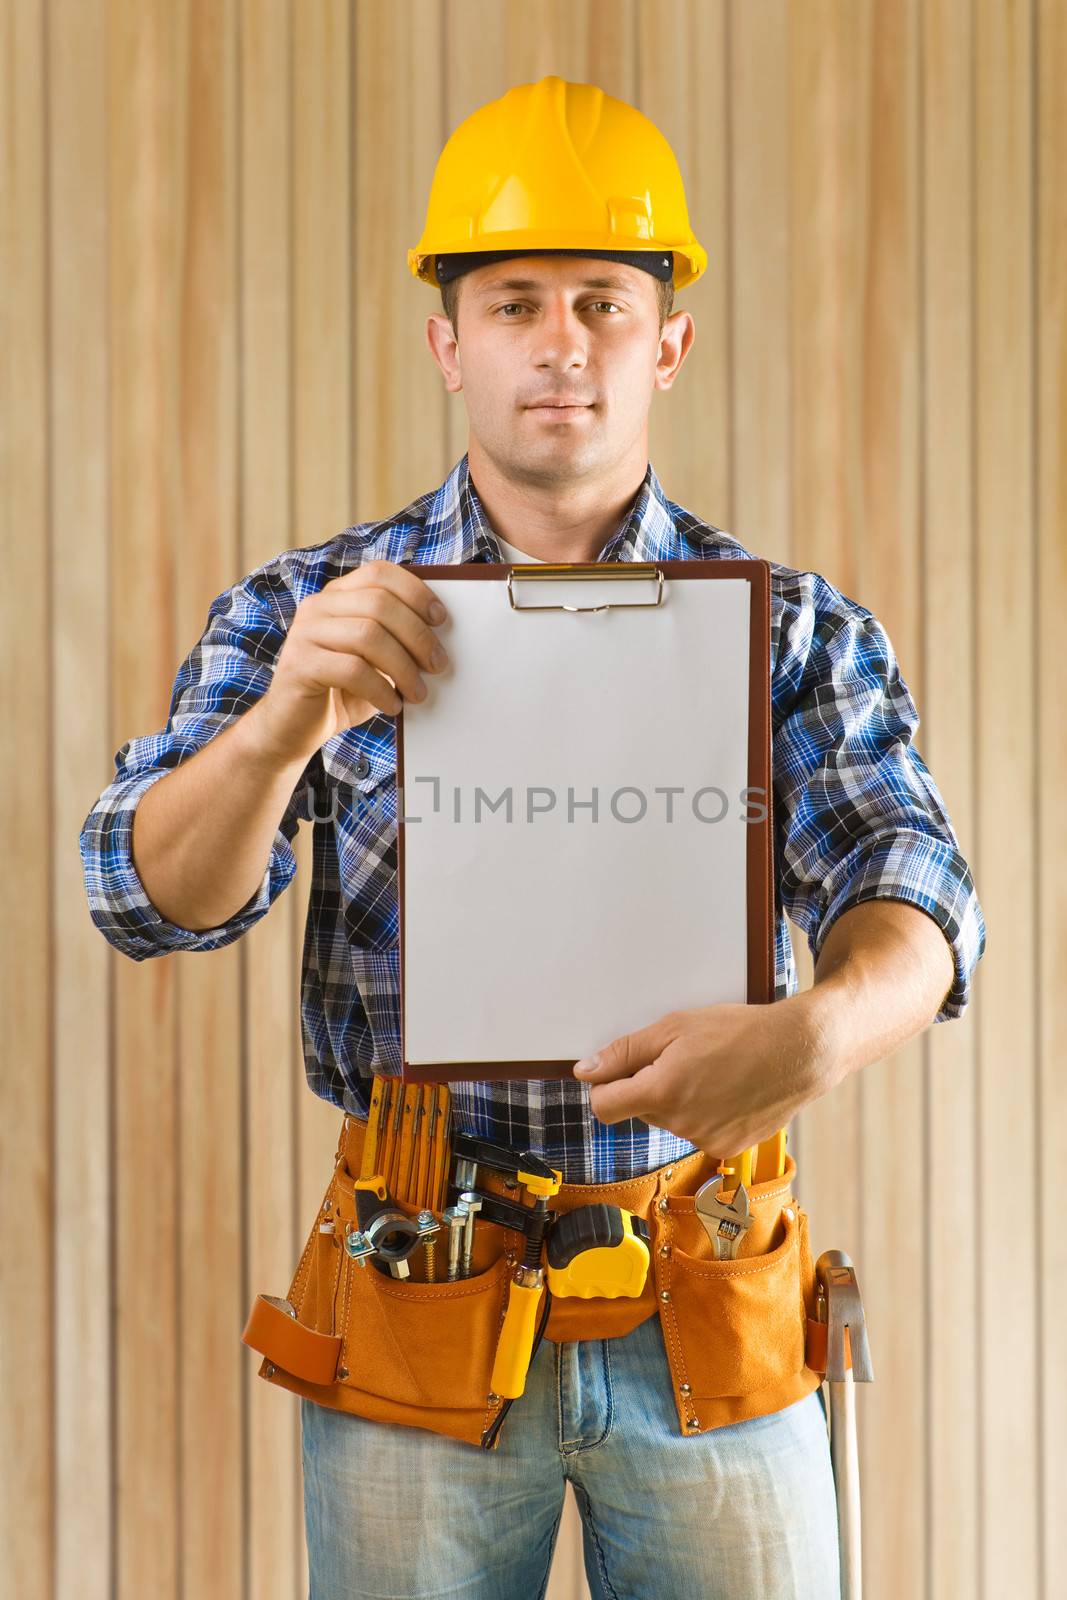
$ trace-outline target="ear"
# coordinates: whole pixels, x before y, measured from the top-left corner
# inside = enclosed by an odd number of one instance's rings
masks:
[[[426,340],[432,354],[445,380],[446,388],[449,392],[458,392],[462,387],[461,367],[457,339],[447,316],[442,313],[433,313],[428,317],[426,327]]]
[[[695,338],[695,325],[690,312],[682,310],[673,313],[666,319],[660,338],[659,354],[656,367],[655,388],[661,390],[670,389]]]

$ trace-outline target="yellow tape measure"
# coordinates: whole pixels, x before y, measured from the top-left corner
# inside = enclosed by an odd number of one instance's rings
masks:
[[[650,1259],[650,1237],[647,1223],[640,1217],[617,1206],[600,1203],[580,1207],[559,1217],[548,1238],[546,1279],[552,1294],[562,1297],[639,1297],[644,1290]]]

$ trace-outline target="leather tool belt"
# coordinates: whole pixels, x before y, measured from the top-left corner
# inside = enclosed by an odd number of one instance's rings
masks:
[[[806,1214],[792,1196],[797,1163],[787,1154],[784,1175],[749,1187],[752,1220],[734,1260],[718,1260],[694,1204],[695,1191],[715,1172],[718,1159],[698,1151],[637,1178],[599,1185],[564,1184],[548,1204],[555,1214],[598,1202],[618,1205],[646,1219],[650,1233],[650,1269],[641,1297],[552,1298],[544,1337],[555,1342],[619,1337],[659,1314],[680,1430],[685,1437],[779,1410],[818,1388],[826,1363],[824,1329],[815,1318],[816,1285]],[[352,1259],[343,1246],[344,1233],[357,1225],[352,1175],[359,1173],[366,1122],[345,1113],[332,1174],[285,1299],[259,1294],[241,1338],[264,1357],[257,1375],[322,1405],[379,1421],[421,1427],[477,1446],[505,1402],[491,1393],[490,1378],[506,1305],[511,1269],[524,1258],[521,1232],[487,1222],[475,1225],[471,1275],[452,1282],[396,1280]],[[503,1174],[479,1170],[479,1188],[508,1195]],[[522,1396],[518,1397],[503,1426],[521,1426]],[[397,1208],[412,1216],[419,1209],[398,1200]]]

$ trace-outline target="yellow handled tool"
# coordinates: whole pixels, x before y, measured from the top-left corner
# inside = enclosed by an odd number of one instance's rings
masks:
[[[543,1289],[543,1269],[519,1265],[510,1283],[506,1316],[495,1356],[491,1379],[492,1393],[504,1398],[515,1398],[523,1393],[533,1349],[536,1316]]]
[[[733,1156],[719,1162],[717,1170],[727,1180],[723,1185],[724,1190],[732,1190],[742,1184],[748,1189],[757,1181],[761,1182],[781,1177],[785,1170],[786,1131],[782,1129],[769,1138]]]
[[[506,1313],[497,1348],[491,1380],[492,1393],[510,1399],[522,1394],[532,1354],[535,1316],[544,1283],[544,1270],[541,1259],[544,1237],[550,1219],[547,1204],[548,1198],[558,1192],[562,1182],[562,1171],[546,1168],[551,1175],[526,1170],[520,1165],[516,1174],[518,1179],[536,1198],[526,1228],[526,1252],[524,1262],[515,1269],[510,1286]]]
[[[752,1173],[759,1146],[753,1146],[732,1157],[720,1161],[717,1171],[724,1176],[724,1188],[730,1190],[744,1184],[746,1189],[752,1185]]]
[[[753,1176],[753,1180],[760,1182],[781,1177],[785,1173],[787,1133],[783,1127],[769,1139],[759,1142]]]

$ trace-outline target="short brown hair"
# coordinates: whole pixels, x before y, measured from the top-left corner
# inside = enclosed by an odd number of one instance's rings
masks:
[[[439,286],[443,309],[452,326],[454,336],[458,338],[457,323],[459,286],[462,280],[462,276]],[[674,290],[673,280],[662,280],[654,278],[658,307],[659,329],[661,334],[666,318],[673,312]]]

